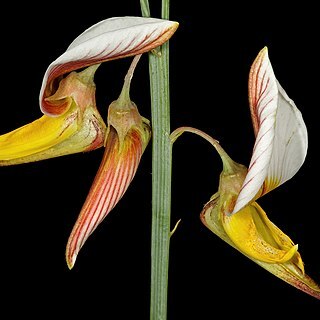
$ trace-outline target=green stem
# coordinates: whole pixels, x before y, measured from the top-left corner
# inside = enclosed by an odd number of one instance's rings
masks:
[[[162,19],[169,19],[169,12],[170,4],[170,0],[162,0],[162,12],[161,10]]]
[[[145,17],[149,17],[151,16],[150,13],[149,1],[147,0],[140,0],[140,5],[142,13],[143,16]]]
[[[152,228],[151,251],[151,285],[150,308],[150,320],[165,320],[167,316],[168,278],[169,262],[170,224],[171,198],[171,173],[172,159],[170,135],[170,110],[169,87],[169,45],[167,41],[161,48],[161,54],[157,55],[149,52],[149,69],[150,77],[152,128],[153,132],[152,167]],[[162,18],[168,19],[169,13],[169,0],[162,0]],[[143,16],[150,16],[148,0],[141,0],[141,7]]]
[[[118,105],[120,105],[123,112],[123,107],[127,105],[128,105],[128,100],[130,103],[130,88],[131,82],[135,68],[140,59],[141,55],[142,54],[134,56],[128,71],[125,77],[123,86],[120,94],[118,100]]]
[[[181,136],[184,132],[188,132],[193,133],[203,138],[211,144],[216,150],[220,156],[223,163],[223,171],[230,174],[236,172],[234,171],[238,171],[238,166],[239,165],[234,162],[220,145],[218,141],[210,136],[204,132],[198,129],[191,127],[181,127],[176,129],[172,132],[170,136],[172,145],[177,139],[177,138]]]
[[[150,67],[151,83],[152,117],[153,139],[152,170],[152,228],[151,257],[152,261],[151,266],[151,300],[150,319],[155,320],[166,320],[167,306],[168,274],[169,260],[170,224],[171,194],[171,162],[170,121],[168,74],[168,68],[167,45],[165,44],[161,51],[161,58],[154,55],[149,57],[150,61]]]

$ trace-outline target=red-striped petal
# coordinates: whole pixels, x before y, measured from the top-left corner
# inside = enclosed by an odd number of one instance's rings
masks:
[[[111,126],[106,143],[106,147],[103,159],[85,202],[69,238],[66,250],[66,257],[67,263],[70,269],[72,268],[79,252],[84,243],[92,233],[119,201],[127,189],[135,174],[140,160],[145,147],[145,142],[139,130],[132,129],[125,138],[121,148],[118,135],[114,128]]]
[[[249,99],[252,118],[256,139],[247,175],[243,184],[234,208],[233,213],[237,212],[254,199],[265,194],[280,185],[294,176],[304,162],[306,156],[308,143],[306,127],[300,112],[297,108],[294,103],[287,95],[275,77],[268,55],[267,47],[260,51],[251,68],[249,78]]]

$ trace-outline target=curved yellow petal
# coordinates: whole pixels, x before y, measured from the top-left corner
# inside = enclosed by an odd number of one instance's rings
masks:
[[[55,118],[44,116],[37,120],[13,131],[0,136],[0,166],[5,166],[31,162],[82,152],[90,151],[103,146],[106,132],[106,126],[96,109],[93,107],[88,107],[82,115],[77,108],[72,107],[67,113]]]
[[[76,121],[71,121],[77,116],[77,112],[70,112],[59,117],[53,118],[47,116],[43,116],[33,122],[0,136],[0,161],[10,161],[14,162],[15,159],[26,157],[38,153],[42,152],[60,143],[68,138],[77,131],[78,126]]]
[[[299,253],[289,261],[282,263],[271,263],[258,260],[251,256],[247,255],[244,251],[240,250],[230,238],[226,232],[222,223],[220,208],[219,203],[221,199],[219,193],[216,193],[204,207],[200,217],[205,226],[228,244],[242,253],[251,260],[277,277],[300,290],[320,300],[320,286],[304,272],[302,272],[302,268],[303,264]]]
[[[222,219],[223,227],[230,238],[239,249],[249,256],[258,260],[271,263],[283,263],[289,261],[297,254],[298,246],[293,244],[292,240],[270,221],[264,211],[258,204],[254,202],[244,208],[235,214],[231,215],[224,215]]]

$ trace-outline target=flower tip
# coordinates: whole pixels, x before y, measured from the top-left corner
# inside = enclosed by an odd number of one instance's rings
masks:
[[[169,27],[167,28],[173,31],[176,31],[179,26],[179,23],[177,21],[167,20],[163,20],[163,22]]]
[[[75,264],[75,263],[77,256],[75,253],[71,256],[68,251],[67,249],[66,254],[66,262],[69,269],[70,270],[72,270]]]
[[[267,58],[268,58],[268,47],[266,46],[264,46],[260,51],[257,57],[257,60],[261,60],[259,59],[263,60]]]
[[[179,22],[175,21],[173,21],[172,24],[174,30],[176,30],[179,26]]]
[[[160,37],[161,41],[162,42],[157,43],[157,41],[154,42],[158,44],[155,47],[164,43],[169,40],[176,31],[179,26],[179,23],[175,21],[168,21],[168,26],[164,32],[163,35],[163,37]]]
[[[67,262],[68,269],[71,270],[73,269],[74,265],[74,263],[72,262]]]

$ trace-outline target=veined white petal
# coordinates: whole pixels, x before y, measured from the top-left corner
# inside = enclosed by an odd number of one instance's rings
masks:
[[[307,130],[300,112],[297,108],[294,103],[287,95],[276,79],[268,56],[267,48],[263,48],[260,52],[253,64],[250,72],[249,81],[249,99],[252,118],[256,139],[247,175],[245,179],[235,205],[233,213],[238,211],[251,201],[260,191],[259,197],[275,188],[289,179],[297,172],[305,160],[308,142],[307,135]]]
[[[177,29],[179,23],[171,21],[153,18],[133,17],[117,17],[104,20],[94,25],[86,30],[74,40],[63,54],[50,64],[44,76],[40,93],[40,107],[42,112],[48,114],[45,106],[46,90],[53,80],[65,73],[87,66],[99,63],[105,61],[140,54],[151,50],[167,41]]]
[[[258,55],[251,68],[249,76],[249,101],[254,130],[256,137],[253,153],[248,170],[248,173],[245,179],[235,205],[233,212],[234,213],[242,208],[253,199],[261,187],[267,175],[267,171],[270,163],[275,132],[275,124],[278,96],[278,91],[276,83],[276,79],[270,62],[268,58],[267,48],[263,48]]]
[[[278,179],[279,185],[292,178],[303,164],[306,157],[308,145],[308,140],[307,129],[301,114],[293,101],[289,98],[277,80],[278,91],[279,89],[278,100],[278,108],[276,116],[275,133],[272,156],[268,170],[267,179],[266,183],[275,179]],[[265,187],[264,194],[275,188],[271,185]]]

